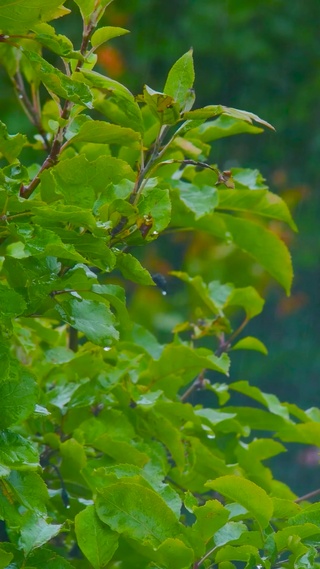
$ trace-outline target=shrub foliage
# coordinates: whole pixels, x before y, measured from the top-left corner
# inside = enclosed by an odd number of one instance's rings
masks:
[[[123,85],[95,70],[97,47],[128,30],[100,25],[109,0],[75,0],[83,21],[82,44],[78,50],[48,22],[69,13],[60,0],[0,1],[1,15],[0,56],[20,103],[37,132],[30,141],[24,133],[9,134],[6,124],[0,123],[1,182],[0,385],[0,516],[3,521],[0,568],[49,569],[85,568],[180,569],[254,567],[294,569],[320,567],[316,562],[320,537],[320,505],[296,496],[283,482],[277,481],[264,461],[285,451],[284,442],[297,442],[314,445],[319,442],[319,410],[303,411],[242,381],[227,383],[232,349],[267,351],[259,339],[241,334],[247,323],[262,311],[264,300],[251,284],[238,289],[233,283],[206,282],[199,276],[177,271],[172,276],[189,285],[198,299],[199,310],[192,321],[177,325],[171,342],[163,346],[149,330],[131,321],[124,294],[130,281],[140,286],[166,286],[162,276],[151,276],[135,254],[168,231],[202,231],[249,254],[289,293],[292,279],[291,257],[285,244],[271,228],[270,220],[296,228],[285,202],[269,191],[259,172],[239,168],[224,172],[208,161],[212,141],[242,133],[257,134],[270,125],[252,113],[214,104],[194,111],[194,73],[192,50],[184,54],[171,68],[161,93],[146,85],[137,98]],[[215,393],[218,408],[190,405],[190,396],[196,389]],[[230,406],[227,401],[234,391],[248,398],[248,406]],[[239,327],[233,325],[235,308],[244,313]]]

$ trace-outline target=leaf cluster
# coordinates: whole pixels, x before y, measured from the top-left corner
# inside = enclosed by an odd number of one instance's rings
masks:
[[[303,411],[241,381],[227,383],[232,349],[267,351],[261,341],[250,336],[237,339],[247,323],[262,311],[264,300],[250,284],[241,288],[176,271],[171,274],[193,288],[200,308],[192,321],[175,326],[172,341],[162,346],[149,330],[132,321],[125,299],[129,283],[154,287],[157,281],[139,261],[136,246],[147,246],[166,232],[201,231],[250,255],[290,293],[292,266],[287,246],[272,228],[270,221],[296,227],[285,202],[268,190],[259,172],[239,168],[224,172],[208,161],[212,141],[239,133],[257,134],[270,125],[252,113],[214,104],[194,111],[194,70],[191,50],[172,66],[161,93],[147,86],[137,98],[126,87],[95,70],[97,46],[127,31],[107,26],[97,27],[110,1],[75,0],[83,19],[82,43],[78,50],[48,22],[68,13],[62,2],[19,1],[9,5],[1,1],[0,56],[25,111],[38,133],[30,140],[23,134],[9,134],[6,125],[1,123],[0,222],[0,368],[0,517],[5,524],[5,537],[0,549],[0,567],[64,569],[89,567],[183,569],[217,566],[221,569],[264,567],[317,568],[319,537],[319,506],[298,499],[284,483],[277,481],[264,461],[286,450],[282,442],[317,444],[319,437],[319,411]],[[214,392],[219,402],[216,409],[187,403],[190,395],[196,388]],[[229,396],[236,391],[251,400],[247,407],[229,405]],[[24,160],[24,151],[31,148],[37,157],[35,165]],[[236,308],[245,313],[238,329],[233,323]],[[60,59],[56,65],[51,64],[53,54]]]

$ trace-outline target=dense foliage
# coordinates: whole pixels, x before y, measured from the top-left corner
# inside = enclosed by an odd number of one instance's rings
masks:
[[[244,380],[227,383],[232,350],[267,351],[260,339],[242,333],[249,321],[262,312],[264,300],[249,281],[243,288],[229,282],[207,281],[201,276],[175,270],[171,276],[190,287],[198,298],[192,319],[174,326],[172,341],[162,345],[151,332],[131,319],[125,297],[133,287],[154,287],[166,294],[166,282],[162,274],[152,275],[139,261],[139,248],[148,248],[163,235],[200,231],[253,257],[289,294],[292,280],[291,258],[286,245],[274,230],[273,221],[296,229],[285,201],[269,191],[259,171],[239,168],[223,171],[209,161],[212,141],[242,133],[257,134],[270,125],[252,113],[215,104],[194,110],[194,70],[191,50],[178,59],[169,72],[161,92],[146,86],[137,98],[122,84],[94,70],[97,48],[109,40],[126,33],[123,28],[98,25],[110,0],[75,0],[83,21],[82,45],[78,51],[67,37],[56,33],[50,21],[69,13],[60,0],[20,0],[11,5],[1,0],[0,57],[21,104],[38,134],[33,137],[11,133],[3,122],[0,129],[1,175],[1,277],[0,486],[0,515],[3,520],[0,567],[13,569],[85,567],[183,569],[217,566],[221,569],[265,567],[295,569],[316,567],[320,540],[320,503],[309,504],[306,496],[298,498],[284,483],[275,479],[264,461],[285,451],[284,442],[318,444],[320,416],[316,408],[304,411],[250,385]],[[216,394],[217,408],[188,403],[195,389]],[[228,404],[231,394],[238,393],[249,402],[242,407]]]

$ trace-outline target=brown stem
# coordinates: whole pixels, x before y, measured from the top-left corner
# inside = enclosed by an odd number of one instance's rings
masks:
[[[167,132],[170,127],[167,125],[161,125],[159,131],[158,135],[154,143],[153,149],[151,155],[144,167],[143,162],[133,190],[128,201],[132,204],[136,203],[138,197],[142,189],[144,180],[146,180],[146,176],[152,168],[154,164],[162,155],[164,151],[167,147],[167,144],[161,151],[160,149],[161,143]]]
[[[181,395],[180,400],[182,402],[186,401],[189,397],[195,390],[200,389],[203,385],[204,375],[206,371],[204,368],[199,374],[193,382],[185,392],[185,393]]]
[[[215,355],[219,356],[223,353],[228,351],[230,348],[232,343],[241,332],[248,323],[248,319],[246,317],[245,319],[241,324],[231,335],[226,341],[222,341],[218,349],[216,350]]]
[[[217,548],[217,545],[210,550],[198,561],[194,563],[193,568],[194,569],[198,569],[207,558],[214,553]]]
[[[295,503],[299,503],[303,501],[308,500],[320,494],[320,488],[317,489],[306,494],[300,497],[299,497],[295,500],[294,501]]]
[[[42,165],[38,173],[28,186],[22,185],[20,189],[20,196],[26,199],[30,197],[40,183],[40,176],[43,171],[52,167],[57,163],[61,150],[64,135],[66,127],[65,124],[69,120],[71,111],[74,104],[70,101],[66,100],[61,114],[61,118],[64,125],[59,127],[52,144],[50,152]],[[84,56],[86,52],[89,41],[96,24],[95,19],[94,20],[95,15],[94,12],[88,24],[84,26],[81,46],[80,51],[81,55]],[[80,70],[83,64],[83,61],[79,59],[76,66],[76,71]]]
[[[59,129],[55,137],[49,154],[42,165],[39,172],[31,182],[28,186],[22,185],[20,189],[20,196],[26,199],[30,197],[39,184],[40,182],[40,175],[43,171],[52,167],[57,163],[60,151],[61,143],[60,139],[62,135],[63,129],[59,128]]]
[[[45,149],[50,153],[50,145],[47,139],[47,135],[42,125],[38,103],[38,92],[33,94],[33,104],[27,94],[24,83],[23,78],[19,70],[12,79],[13,84],[17,94],[19,102],[28,118],[38,131],[42,138],[44,143]]]

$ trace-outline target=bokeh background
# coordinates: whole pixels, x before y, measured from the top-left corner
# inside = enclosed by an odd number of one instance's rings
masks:
[[[168,274],[172,270],[185,270],[193,274],[200,274],[207,280],[235,281],[238,286],[245,286],[254,278],[256,285],[266,297],[265,311],[248,327],[247,334],[258,336],[268,347],[269,357],[247,352],[238,352],[234,355],[231,380],[245,379],[265,390],[277,394],[281,400],[295,403],[304,408],[320,405],[319,294],[320,208],[319,186],[320,178],[320,41],[319,36],[320,0],[240,0],[115,0],[108,8],[102,24],[128,28],[132,33],[110,42],[99,50],[99,65],[103,72],[125,84],[137,95],[145,82],[156,90],[162,90],[168,70],[177,58],[193,46],[196,71],[196,106],[219,103],[253,112],[275,125],[276,131],[257,136],[242,135],[214,142],[211,159],[222,169],[238,166],[259,169],[267,180],[271,190],[281,195],[289,205],[299,228],[298,236],[275,223],[274,228],[288,244],[292,252],[295,277],[291,298],[287,298],[282,290],[263,273],[259,267],[239,251],[210,239],[204,235],[169,234],[147,248],[143,262],[152,273]],[[173,326],[193,316],[197,302],[182,283],[169,276],[166,297],[157,289],[133,288],[129,293],[131,309],[136,319],[147,326],[162,340],[170,341]],[[277,475],[300,494],[319,487],[319,458],[316,449],[292,446],[291,450],[273,464]],[[12,92],[9,82],[1,75],[0,103],[2,120],[7,120],[10,132],[30,129],[21,111],[12,113]],[[57,29],[71,38],[79,48],[79,18],[73,3],[67,3],[74,13],[56,22]]]

